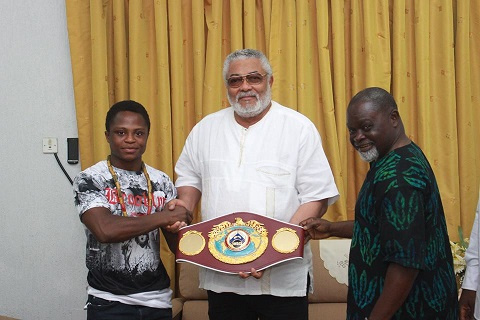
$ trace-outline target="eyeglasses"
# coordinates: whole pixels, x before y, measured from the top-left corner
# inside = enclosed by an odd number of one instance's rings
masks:
[[[231,77],[227,79],[227,85],[232,88],[237,88],[241,86],[245,80],[246,80],[248,84],[253,85],[257,85],[263,82],[264,77],[268,74],[267,73],[263,74],[263,75],[259,73],[251,73],[251,74],[235,76],[231,76]]]

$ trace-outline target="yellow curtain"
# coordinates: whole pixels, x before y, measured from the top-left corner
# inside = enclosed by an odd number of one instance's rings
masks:
[[[68,29],[69,33],[82,167],[85,168],[106,157],[109,151],[104,135],[104,119],[109,106],[118,100],[133,99],[145,105],[151,117],[152,125],[145,161],[175,178],[173,169],[189,131],[204,116],[228,105],[221,73],[224,57],[233,50],[248,47],[262,50],[270,60],[274,71],[273,99],[308,116],[318,128],[341,195],[340,200],[328,210],[326,217],[332,220],[353,218],[356,197],[368,167],[360,160],[348,141],[345,113],[349,99],[358,91],[369,86],[384,87],[395,96],[409,137],[422,147],[430,161],[437,178],[452,240],[458,240],[457,226],[462,226],[467,235],[471,230],[480,180],[479,114],[480,76],[480,2],[475,0],[466,1],[444,0],[419,1],[411,0],[204,0],[66,0]],[[161,255],[173,281],[175,277],[174,256],[166,249],[162,249]]]

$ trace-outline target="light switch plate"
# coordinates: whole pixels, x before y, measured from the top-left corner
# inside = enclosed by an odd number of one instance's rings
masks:
[[[43,153],[48,154],[53,154],[58,152],[57,138],[49,137],[45,138],[43,138]]]

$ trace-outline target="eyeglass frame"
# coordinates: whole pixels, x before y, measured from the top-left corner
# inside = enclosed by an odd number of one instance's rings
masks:
[[[270,73],[266,72],[263,74],[262,74],[258,72],[253,72],[245,75],[233,75],[226,79],[225,82],[228,87],[233,88],[238,88],[242,86],[244,82],[246,82],[250,85],[258,85],[262,83],[265,78],[268,78],[269,74]],[[260,75],[262,78],[261,82],[257,83],[258,84],[253,84],[248,81],[247,77],[251,75]],[[232,78],[242,78],[242,81],[239,86],[232,86],[227,82]]]

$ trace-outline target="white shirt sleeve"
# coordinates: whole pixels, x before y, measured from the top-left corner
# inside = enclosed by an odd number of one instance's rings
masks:
[[[328,199],[328,205],[331,205],[338,199],[339,195],[334,179],[333,174],[322,145],[321,138],[313,123],[309,123],[303,131],[299,151],[297,170],[296,186],[301,204],[322,199]]]
[[[194,128],[188,136],[183,149],[175,167],[175,172],[178,178],[175,183],[175,187],[189,186],[193,186],[202,192],[202,177],[198,174],[201,172],[199,168],[199,157],[195,153],[195,144],[198,144],[197,137],[197,128]]]
[[[478,290],[480,269],[479,262],[479,223],[480,199],[477,206],[476,214],[473,227],[471,233],[469,242],[469,246],[466,252],[465,257],[466,262],[467,266],[464,280],[462,286],[463,289],[467,289],[476,291]]]

